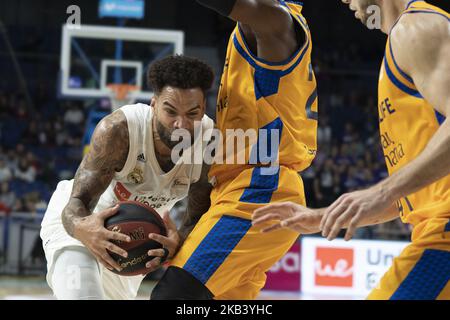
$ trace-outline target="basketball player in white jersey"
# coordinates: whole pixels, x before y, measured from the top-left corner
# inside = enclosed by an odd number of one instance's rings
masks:
[[[178,142],[171,141],[172,132],[177,129],[186,129],[193,135],[195,122],[200,132],[213,128],[213,121],[205,115],[206,93],[212,86],[214,76],[211,68],[201,61],[183,56],[171,56],[154,63],[149,70],[148,81],[155,93],[150,105],[138,104],[125,106],[106,117],[98,124],[93,134],[89,151],[82,161],[73,180],[60,182],[49,203],[42,225],[41,235],[48,266],[47,281],[57,299],[134,299],[144,276],[122,277],[110,271],[114,269],[120,271],[120,266],[112,259],[107,250],[126,257],[127,253],[110,240],[131,241],[127,235],[109,231],[104,228],[104,220],[117,212],[117,202],[125,200],[142,202],[152,207],[163,216],[168,229],[167,237],[152,234],[148,236],[164,245],[165,249],[149,250],[149,256],[157,256],[146,265],[150,272],[159,267],[167,253],[169,259],[175,254],[180,244],[190,231],[197,217],[206,212],[210,205],[209,198],[211,187],[207,180],[208,167],[201,164],[188,164],[181,161],[174,163],[171,158],[172,149]],[[167,213],[176,203],[188,196],[188,208],[181,227],[178,231]],[[193,150],[205,150],[202,134],[191,141]]]

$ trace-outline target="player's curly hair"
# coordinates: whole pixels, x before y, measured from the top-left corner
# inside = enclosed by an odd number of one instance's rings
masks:
[[[173,55],[154,62],[148,70],[147,79],[149,87],[157,94],[161,93],[164,87],[169,86],[182,89],[188,89],[199,88],[206,94],[207,91],[211,89],[214,79],[214,73],[211,67],[204,62],[198,59],[181,55]]]

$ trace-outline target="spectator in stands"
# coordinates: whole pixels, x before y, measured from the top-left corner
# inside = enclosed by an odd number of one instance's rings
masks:
[[[22,138],[22,142],[28,145],[38,146],[39,142],[39,132],[38,123],[34,120],[30,122],[28,127],[24,133],[23,137]]]
[[[61,129],[57,129],[56,132],[55,137],[56,145],[61,147],[62,146],[66,146],[69,139],[69,135],[66,130],[65,131],[62,127]]]
[[[70,125],[81,126],[84,121],[84,114],[80,108],[75,105],[70,105],[64,115],[64,123]]]
[[[16,145],[15,152],[18,159],[25,158],[27,152],[24,144],[20,143]]]
[[[328,117],[323,117],[325,118],[321,119],[321,123],[318,129],[317,136],[318,146],[327,146],[331,143],[332,135],[332,130],[329,124],[329,120]]]
[[[82,131],[83,128],[84,130],[84,120],[85,122],[84,114],[81,107],[79,107],[75,104],[71,104],[65,113],[63,121],[64,121],[65,128],[70,136],[80,135]]]
[[[0,183],[6,182],[12,179],[12,175],[13,177],[11,169],[8,167],[4,159],[0,159]]]
[[[24,98],[20,98],[19,100],[18,98],[18,105],[17,105],[15,117],[20,120],[24,120],[28,119],[28,115],[26,103]]]
[[[43,143],[48,147],[56,146],[55,145],[56,135],[53,123],[49,121],[48,121],[44,123],[43,134],[44,132]]]
[[[18,157],[15,152],[15,151],[11,149],[12,150],[8,150],[7,153],[6,160],[5,160],[8,167],[13,171],[16,169],[18,162]]]
[[[4,93],[0,92],[0,119],[3,119],[9,116],[8,109],[7,97]]]
[[[27,212],[29,211],[26,205],[26,201],[22,198],[16,198],[15,201],[14,206],[13,204],[12,211],[15,212]]]
[[[35,181],[36,173],[36,169],[30,164],[26,158],[21,158],[17,167],[14,173],[15,178],[22,180],[26,182],[31,183]]]
[[[357,190],[361,187],[361,184],[357,177],[358,173],[356,167],[352,166],[350,166],[348,170],[348,173],[344,183],[345,191],[345,192],[349,192]]]
[[[6,182],[2,182],[0,185],[0,211],[5,210],[3,211],[10,212],[11,210],[15,204],[16,198],[15,194],[9,189],[9,184]]]
[[[322,168],[318,171],[317,176],[314,182],[314,189],[318,206],[321,207],[325,207],[329,205],[334,199],[334,188],[335,184],[334,177],[335,177],[334,172],[334,167],[332,159],[327,159],[324,164]]]
[[[354,126],[353,125],[351,122],[347,122],[345,125],[344,129],[344,133],[342,139],[343,143],[347,143],[348,144],[354,142],[352,141],[356,141],[355,138]]]

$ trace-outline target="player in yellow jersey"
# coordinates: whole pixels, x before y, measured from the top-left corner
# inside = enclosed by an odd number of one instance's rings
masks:
[[[253,218],[255,226],[269,219],[282,220],[271,229],[286,227],[299,231],[307,227],[311,232],[314,228],[331,241],[343,227],[347,227],[346,241],[352,237],[357,227],[385,222],[397,218],[399,213],[403,221],[413,225],[412,242],[394,261],[392,266],[369,296],[368,299],[450,299],[450,121],[448,117],[450,113],[450,14],[423,1],[388,0],[343,0],[355,13],[356,17],[366,24],[370,17],[367,12],[375,12],[368,7],[376,4],[381,10],[381,30],[389,35],[379,78],[379,119],[383,149],[390,177],[371,188],[343,195],[328,208],[313,210],[290,203],[272,205],[256,211]]]
[[[291,201],[305,206],[305,199],[302,181],[298,173],[308,167],[316,154],[317,104],[316,80],[311,65],[311,35],[305,19],[301,14],[302,6],[300,2],[269,0],[199,0],[198,2],[236,21],[237,25],[230,38],[217,104],[217,126],[224,138],[225,150],[235,138],[229,131],[253,134],[242,147],[233,148],[230,156],[219,158],[212,166],[208,176],[214,187],[211,194],[211,208],[201,218],[182,246],[162,279],[152,293],[152,299],[255,299],[265,283],[266,272],[286,253],[300,235],[296,231],[261,234],[261,227],[251,227],[251,216],[254,210],[271,202]]]

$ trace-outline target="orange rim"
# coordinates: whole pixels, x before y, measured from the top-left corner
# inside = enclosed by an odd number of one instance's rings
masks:
[[[129,92],[133,91],[137,91],[139,88],[139,87],[135,85],[123,84],[110,84],[106,86],[111,89],[114,92],[116,99],[120,100],[124,100],[127,96]]]

